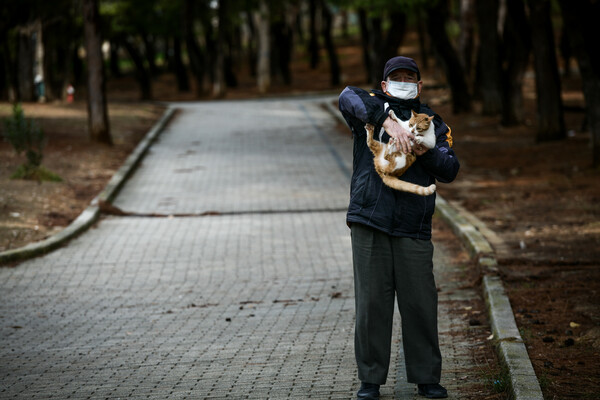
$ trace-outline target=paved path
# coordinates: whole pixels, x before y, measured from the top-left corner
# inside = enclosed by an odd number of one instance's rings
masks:
[[[53,253],[23,263],[16,268],[0,268],[0,398],[147,399],[308,399],[352,399],[358,385],[353,352],[353,289],[349,232],[344,222],[349,190],[352,140],[334,131],[335,120],[311,98],[301,99],[203,103],[182,105],[183,112],[169,124],[114,203],[117,207],[136,215],[104,218],[92,229]],[[443,382],[456,400],[460,374],[472,367],[468,354],[469,343],[456,342],[453,332],[465,326],[448,312],[450,300],[476,298],[475,291],[441,291],[440,328],[444,360]],[[383,399],[416,397],[414,385],[405,384],[398,336],[388,383],[382,390]],[[436,246],[437,275],[442,277],[453,265],[442,246]]]

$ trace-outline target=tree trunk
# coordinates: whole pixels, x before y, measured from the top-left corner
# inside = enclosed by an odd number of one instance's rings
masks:
[[[101,48],[102,42],[100,35],[100,19],[98,9],[98,0],[83,0],[83,10],[85,42],[88,73],[88,116],[90,136],[92,140],[101,143],[112,144],[112,139],[110,134],[108,117],[107,112],[107,101],[106,97],[104,67]]]
[[[229,29],[227,12],[228,0],[219,0],[218,7],[218,22],[216,46],[216,51],[213,56],[214,60],[214,69],[213,74],[214,78],[213,83],[212,93],[214,97],[220,98],[224,97],[226,93],[226,89],[224,72],[225,68],[226,38]]]
[[[285,15],[281,14],[271,25],[271,35],[273,43],[271,54],[272,61],[271,70],[272,75],[279,76],[285,85],[290,85],[292,80],[290,65],[292,54],[291,55],[292,45],[292,30],[287,24],[285,20]]]
[[[263,94],[267,92],[270,86],[270,53],[269,20],[269,10],[266,0],[260,0],[259,6],[259,10],[253,14],[254,20],[254,24],[257,28],[257,66],[256,70],[257,74],[257,84],[259,92]]]
[[[332,15],[331,11],[326,3],[322,0],[321,4],[323,16],[323,20],[322,33],[330,64],[331,82],[330,80],[332,86],[336,86],[340,84],[340,69],[335,47],[332,36]]]
[[[181,92],[188,92],[190,89],[188,74],[182,59],[181,43],[181,39],[177,36],[173,40],[173,58],[174,70],[176,77],[178,85],[178,90]]]
[[[24,101],[28,102],[34,100],[34,86],[33,75],[34,53],[34,47],[29,29],[24,29],[23,31],[19,31],[18,38],[17,56],[18,74],[18,80],[17,97],[19,101]]]
[[[122,76],[122,74],[119,63],[119,47],[117,41],[111,41],[110,46],[110,59],[109,63],[110,75],[115,78],[118,78]]]
[[[150,76],[154,76],[158,75],[158,68],[156,64],[156,48],[155,37],[146,33],[142,32],[140,34],[142,38],[144,45],[144,51],[143,53],[147,62],[148,66],[148,71]]]
[[[369,57],[368,57],[370,65],[369,69],[370,73],[369,82],[373,88],[379,89],[381,88],[380,83],[382,81],[382,77],[384,66],[381,55],[383,39],[382,26],[382,19],[379,17],[371,17],[367,19],[367,24],[369,35],[368,34],[369,39],[368,48]]]
[[[149,70],[144,63],[144,58],[137,46],[133,43],[131,38],[127,37],[123,37],[120,42],[124,46],[135,66],[135,76],[140,87],[141,95],[140,100],[149,100],[152,98],[151,75]]]
[[[317,18],[318,0],[309,0],[309,36],[310,34],[309,43],[309,49],[310,65],[311,69],[317,69],[319,62],[319,46],[317,28]]]
[[[363,8],[359,8],[358,11],[360,28],[361,36],[361,43],[363,51],[363,62],[365,67],[366,75],[366,81],[371,83],[372,70],[371,72],[372,64],[370,58],[369,46],[370,42],[370,34],[368,26],[368,19],[366,10]]]
[[[523,94],[522,89],[524,76],[529,62],[529,57],[531,45],[530,39],[531,35],[523,1],[524,0],[506,0],[507,17],[505,21],[503,48],[504,48],[504,63],[506,66],[503,72],[503,103],[501,124],[504,126],[513,126],[522,123],[523,119]]]
[[[460,60],[450,41],[445,28],[447,20],[447,0],[440,0],[429,10],[427,27],[434,46],[436,50],[443,62],[448,83],[451,89],[453,108],[453,113],[467,112],[471,110],[471,98],[468,91],[468,87]]]
[[[458,40],[458,51],[461,62],[467,76],[471,76],[472,64],[472,60],[474,45],[474,33],[475,19],[474,0],[460,0],[460,32]]]
[[[395,10],[391,12],[389,17],[390,21],[390,26],[387,32],[384,40],[379,63],[382,73],[386,62],[391,58],[399,55],[398,53],[398,49],[401,45],[403,41],[406,28],[406,15],[403,11]]]
[[[593,167],[600,167],[600,55],[596,48],[596,35],[598,20],[600,13],[600,3],[582,0],[569,1],[565,0],[559,0],[564,22],[568,30],[570,44],[574,54],[578,61],[579,69],[581,74],[586,105],[586,113],[591,131],[592,143]]]
[[[531,28],[531,37],[536,46],[533,46],[537,100],[537,141],[561,140],[566,137],[562,105],[560,75],[558,69],[550,9],[552,3],[548,0],[529,0]]]
[[[191,71],[195,78],[197,84],[196,89],[198,97],[200,97],[205,94],[204,85],[204,55],[196,39],[194,29],[195,12],[194,11],[194,0],[185,0],[184,14],[183,19],[183,28],[187,51],[190,62]]]
[[[476,1],[476,11],[479,28],[479,37],[480,41],[478,59],[478,82],[475,86],[479,89],[482,100],[482,111],[483,115],[496,115],[501,111],[502,99],[500,87],[501,77],[500,51],[499,38],[497,30],[499,3],[499,0],[484,1]]]
[[[429,64],[429,53],[427,43],[427,34],[425,26],[425,18],[423,14],[423,10],[419,9],[416,13],[417,22],[416,20],[417,27],[419,48],[419,53],[421,58],[420,63],[420,69],[424,70],[428,70]]]

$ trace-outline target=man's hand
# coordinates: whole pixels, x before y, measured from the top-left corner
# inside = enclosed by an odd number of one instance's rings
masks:
[[[420,144],[415,144],[413,147],[413,153],[414,151],[415,155],[420,156],[427,152],[429,149],[426,147]]]
[[[388,116],[384,122],[383,127],[388,134],[390,136],[395,139],[400,146],[403,152],[407,154],[413,150],[412,144],[412,140],[414,140],[414,135],[410,132],[402,127],[399,123],[395,121],[392,117]]]

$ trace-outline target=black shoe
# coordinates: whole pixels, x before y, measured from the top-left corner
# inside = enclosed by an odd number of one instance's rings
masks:
[[[364,400],[378,400],[380,395],[379,389],[380,385],[376,384],[367,383],[363,382],[360,388],[357,393],[357,399]]]
[[[418,384],[418,394],[427,398],[444,398],[448,397],[447,390],[439,384]]]

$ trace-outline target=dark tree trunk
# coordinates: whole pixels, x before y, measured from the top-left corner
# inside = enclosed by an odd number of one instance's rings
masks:
[[[110,46],[110,58],[109,63],[110,73],[112,77],[118,78],[122,76],[121,69],[119,63],[119,44],[115,41],[111,41]]]
[[[383,70],[384,66],[388,59],[400,55],[398,53],[398,49],[401,45],[403,41],[406,28],[406,13],[397,10],[390,13],[390,26],[386,34],[380,58],[381,73]]]
[[[322,1],[321,6],[322,7],[323,19],[322,33],[330,64],[331,82],[330,80],[332,86],[336,86],[340,84],[340,68],[336,51],[332,36],[332,14],[327,4]]]
[[[427,27],[433,44],[443,63],[446,74],[447,80],[451,90],[453,107],[453,113],[467,112],[471,110],[471,98],[468,91],[468,87],[463,69],[457,54],[453,47],[447,34],[445,28],[447,20],[447,0],[440,0],[429,10]]]
[[[18,37],[17,57],[18,73],[18,85],[17,96],[20,101],[32,101],[35,99],[34,90],[33,71],[34,55],[34,45],[31,37],[31,33],[27,32],[19,32]]]
[[[458,43],[458,54],[459,52],[461,62],[467,76],[471,75],[474,44],[474,33],[475,19],[474,0],[460,0],[460,33]]]
[[[479,45],[478,64],[478,82],[475,87],[479,88],[482,101],[482,113],[485,115],[496,115],[501,111],[502,99],[500,86],[501,78],[500,48],[497,27],[498,20],[499,0],[490,0],[485,2],[481,1],[476,1],[476,11],[479,28],[479,37],[480,41]]]
[[[133,43],[131,38],[127,37],[123,37],[120,42],[124,47],[128,53],[135,67],[135,76],[140,87],[141,95],[141,100],[150,100],[152,97],[151,78],[150,71],[146,67],[144,63],[144,57],[135,44]]]
[[[419,47],[419,53],[421,58],[420,63],[420,69],[427,70],[429,66],[429,54],[427,44],[427,34],[425,26],[425,18],[422,10],[418,10],[416,14],[417,22],[418,39]]]
[[[370,38],[370,34],[368,26],[368,19],[366,10],[363,8],[359,8],[358,11],[360,28],[361,36],[361,42],[363,53],[363,61],[365,68],[366,74],[366,78],[367,82],[371,82],[372,70],[372,64],[370,58],[369,46],[371,41]]]
[[[316,20],[317,16],[318,0],[309,0],[309,49],[310,65],[311,69],[316,69],[319,63],[319,48],[317,26],[316,27],[317,22]]]
[[[17,89],[18,85],[17,76],[17,66],[13,55],[10,50],[8,43],[9,37],[5,37],[0,40],[1,49],[0,54],[4,57],[0,61],[4,63],[5,69],[5,73],[7,85],[7,95],[8,101],[13,102],[18,101],[17,96]]]
[[[383,58],[381,54],[382,50],[383,36],[382,27],[382,19],[378,17],[367,18],[367,25],[369,33],[369,40],[368,47],[370,68],[369,69],[370,73],[369,82],[373,87],[379,89],[381,88],[380,83],[383,79],[382,77],[384,65],[381,60]]]
[[[530,50],[531,46],[529,25],[525,11],[523,0],[507,0],[506,4],[507,8],[507,13],[504,30],[504,63],[506,66],[503,72],[503,102],[501,123],[505,126],[513,126],[522,123],[523,119],[523,94],[522,89],[524,76],[528,65]]]
[[[158,68],[156,64],[156,47],[155,38],[151,35],[142,32],[141,35],[144,45],[144,53],[148,66],[148,71],[150,76],[154,76],[158,75]]]
[[[247,55],[250,71],[251,77],[256,77],[257,51],[258,46],[257,31],[252,13],[252,11],[248,10],[246,12],[247,25],[248,23],[249,37]]]
[[[271,35],[273,42],[271,53],[272,59],[271,70],[272,74],[280,76],[285,85],[290,85],[292,81],[290,65],[291,60],[292,40],[292,30],[286,23],[282,14],[275,21],[271,23]]]
[[[533,46],[537,99],[537,141],[560,140],[566,137],[562,106],[560,75],[558,69],[550,10],[551,4],[549,0],[529,0],[531,28],[531,37],[536,46]]]
[[[226,44],[229,26],[228,25],[228,0],[219,0],[218,11],[218,24],[216,46],[217,51],[213,54],[214,61],[213,80],[213,88],[212,92],[215,97],[220,98],[224,97],[226,93],[226,89],[224,73],[225,68]]]
[[[194,0],[185,0],[184,14],[183,19],[183,28],[187,51],[190,62],[190,67],[197,84],[197,94],[200,98],[205,93],[204,86],[204,55],[196,39],[194,31],[194,21],[195,17],[194,4],[195,4]]]
[[[600,3],[582,0],[559,0],[563,15],[563,19],[568,31],[570,43],[573,53],[577,59],[583,83],[583,88],[586,104],[586,113],[591,131],[592,141],[593,167],[600,167],[600,53],[596,51],[597,45],[596,41],[598,20],[600,16]]]
[[[181,92],[188,92],[190,89],[190,87],[187,69],[186,69],[182,59],[181,40],[177,35],[173,40],[173,65],[178,85],[178,90]]]
[[[84,28],[88,74],[88,113],[89,129],[92,140],[101,143],[112,144],[112,139],[110,134],[107,107],[105,84],[104,66],[101,49],[102,43],[100,32],[100,19],[98,9],[98,0],[83,0],[83,6]]]

